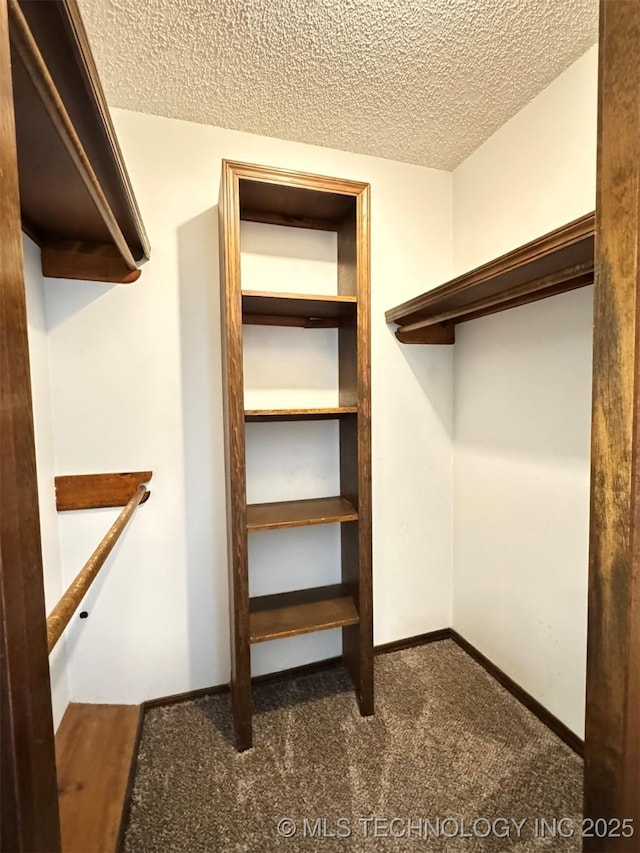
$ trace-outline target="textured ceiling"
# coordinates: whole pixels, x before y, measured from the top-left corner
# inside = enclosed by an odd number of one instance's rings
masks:
[[[109,104],[114,106],[451,170],[597,40],[597,0],[79,0]]]

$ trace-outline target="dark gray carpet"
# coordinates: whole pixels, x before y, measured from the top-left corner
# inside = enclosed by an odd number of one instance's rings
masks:
[[[580,851],[582,761],[450,640],[376,658],[376,716],[361,719],[347,675],[341,669],[255,688],[254,749],[239,755],[232,746],[228,695],[214,696],[148,711],[145,719],[124,847],[127,853],[182,851],[245,851],[271,853],[278,851],[470,851]],[[281,826],[283,831],[297,830],[292,839],[279,836],[278,823],[285,818],[294,822]],[[565,836],[575,829],[573,837],[554,837],[554,820],[568,819],[558,827]]]

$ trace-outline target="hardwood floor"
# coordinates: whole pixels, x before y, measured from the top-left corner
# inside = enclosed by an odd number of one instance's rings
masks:
[[[141,714],[141,706],[81,704],[72,702],[67,710],[56,735],[56,754],[62,845],[63,853],[115,853],[132,764],[135,757]]]

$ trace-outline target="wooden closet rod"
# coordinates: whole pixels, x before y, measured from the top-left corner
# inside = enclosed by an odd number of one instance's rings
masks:
[[[71,584],[47,619],[47,630],[48,652],[52,651],[77,608],[89,589],[119,538],[134,514],[138,506],[148,492],[145,484],[140,484],[134,494],[84,566]]]

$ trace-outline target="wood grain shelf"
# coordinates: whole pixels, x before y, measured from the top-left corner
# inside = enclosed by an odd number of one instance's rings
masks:
[[[141,706],[70,703],[66,711],[55,738],[62,848],[67,853],[85,853],[91,851],[114,853],[118,848],[119,835],[133,764],[135,760],[141,719]]]
[[[42,248],[42,272],[46,276],[128,283],[141,275],[136,263],[149,258],[149,244],[126,170],[76,2],[72,0],[45,2],[9,0],[12,76],[22,223],[23,230]]]
[[[239,164],[230,162],[229,167],[242,174],[238,182],[238,197],[241,220],[306,228],[337,231],[346,220],[355,222],[357,201],[357,196],[367,188],[366,184],[353,181],[346,182],[340,179],[324,178],[322,190],[318,189],[318,180],[316,176],[282,169],[268,169],[268,175],[263,167],[243,163]]]
[[[245,410],[245,422],[299,421],[337,419],[358,413],[358,406],[341,406],[337,407],[306,409],[281,409]]]
[[[356,307],[356,296],[334,295],[315,295],[269,292],[243,290],[242,295],[242,323],[249,325],[276,325],[309,328],[334,328],[355,323]]]
[[[359,515],[351,503],[345,498],[338,496],[325,498],[254,504],[247,505],[247,531],[252,532],[266,530],[332,523],[340,523],[357,520]]]
[[[396,337],[403,343],[428,344],[453,344],[455,340],[454,328],[456,324],[509,309],[591,284],[594,278],[594,248],[595,214],[588,214],[455,279],[387,311],[385,320],[397,323]]]
[[[250,598],[250,642],[256,643],[334,628],[358,624],[359,620],[358,612],[354,600],[343,584],[329,586]]]

